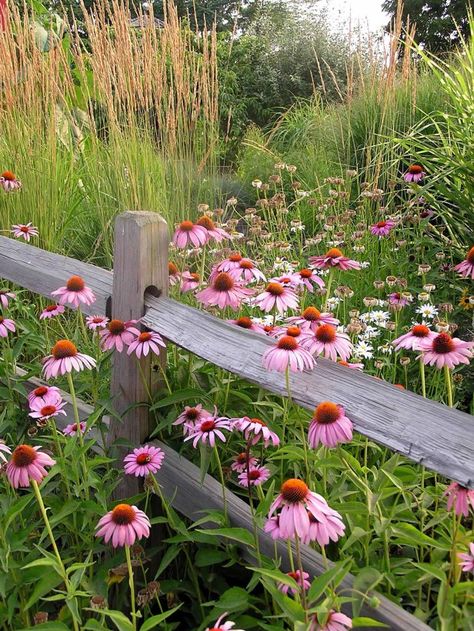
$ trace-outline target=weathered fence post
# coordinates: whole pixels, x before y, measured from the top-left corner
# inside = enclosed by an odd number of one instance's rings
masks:
[[[152,212],[133,212],[129,211],[117,216],[115,224],[114,267],[111,313],[110,318],[126,321],[140,318],[145,314],[144,296],[148,290],[155,295],[168,295],[168,256],[169,236],[166,222],[159,214]],[[112,405],[117,412],[122,415],[122,421],[111,419],[108,435],[109,445],[119,439],[135,447],[139,446],[150,433],[149,413],[146,405],[135,405],[147,401],[160,379],[159,363],[164,368],[166,364],[166,354],[163,348],[158,358],[154,355],[139,360],[134,356],[128,356],[125,349],[122,353],[114,352],[111,387]],[[119,487],[117,495],[122,497],[135,494],[139,489],[137,479],[127,475]],[[120,456],[124,453],[124,449],[119,449]]]

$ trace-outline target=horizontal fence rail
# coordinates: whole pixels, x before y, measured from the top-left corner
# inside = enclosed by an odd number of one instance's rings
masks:
[[[194,522],[205,517],[205,511],[223,511],[222,485],[207,473],[202,482],[199,468],[166,444],[156,440],[151,443],[165,451],[165,457],[157,477],[165,497],[176,510]],[[380,601],[376,609],[364,603],[359,615],[371,617],[386,625],[394,631],[429,631],[430,627],[378,592],[371,591],[368,596],[374,596]],[[231,526],[253,530],[253,519],[248,504],[226,488],[226,502],[228,519]],[[257,528],[260,552],[269,557],[273,557],[275,553],[275,545],[281,561],[281,570],[287,572],[292,570],[286,541],[274,541],[261,528]],[[304,569],[312,576],[318,576],[335,565],[330,561],[325,561],[320,553],[305,545],[301,545],[301,556]],[[67,417],[56,417],[56,424],[61,429],[74,420],[74,414],[69,394],[61,391],[62,398],[68,402],[65,408]],[[348,573],[336,590],[347,596],[353,586],[354,576]],[[92,413],[94,408],[78,399],[79,419],[85,421]],[[45,383],[39,379],[33,378],[25,382],[25,388],[29,391]],[[243,546],[240,551],[244,559],[251,563],[255,563],[255,557],[247,547]],[[342,607],[347,615],[351,616],[351,605],[347,603]],[[91,430],[100,445],[101,441],[100,433]],[[24,371],[19,371],[18,376],[25,376]],[[358,627],[359,631],[364,631],[364,627]],[[215,524],[209,524],[210,529]]]
[[[469,488],[474,488],[474,443],[473,420],[471,416],[364,374],[338,365],[328,360],[318,359],[316,368],[312,372],[291,374],[291,393],[294,401],[305,408],[312,409],[323,400],[332,400],[344,406],[357,431],[371,439]],[[148,294],[145,298],[146,312],[142,320],[144,325],[161,334],[170,341],[195,354],[276,394],[286,395],[285,379],[283,375],[266,371],[261,364],[262,353],[274,342],[262,335],[241,329],[204,312],[163,296],[158,298]],[[0,277],[47,297],[73,274],[81,275],[97,296],[97,302],[83,309],[86,314],[114,313],[111,304],[113,273],[98,267],[56,254],[4,237],[0,237]]]

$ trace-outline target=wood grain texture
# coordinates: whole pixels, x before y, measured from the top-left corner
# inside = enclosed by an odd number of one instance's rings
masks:
[[[106,315],[107,302],[112,292],[113,273],[103,269],[77,260],[43,250],[31,245],[0,235],[0,277],[46,297],[50,298],[53,303],[51,292],[66,284],[69,277],[73,275],[79,275],[84,278],[86,285],[94,291],[97,299],[92,305],[80,307],[83,312],[90,315]]]
[[[152,290],[158,295],[167,295],[169,282],[168,263],[168,251],[169,237],[167,225],[162,216],[152,212],[126,212],[117,217],[115,223],[114,266],[111,317],[125,321],[138,320],[145,314],[144,298],[147,290]],[[158,357],[151,353],[139,360],[134,356],[128,356],[125,349],[122,353],[114,352],[111,383],[111,392],[114,408],[122,417],[122,422],[115,421],[111,423],[108,434],[109,445],[113,444],[119,439],[133,446],[141,444],[151,433],[149,410],[146,405],[131,407],[137,404],[148,402],[150,392],[156,391],[160,374],[158,363],[166,367],[166,352],[163,348]],[[139,490],[139,479],[127,475],[116,491],[124,497],[131,496]],[[123,456],[124,447],[119,450]]]
[[[201,475],[197,466],[193,464],[170,447],[160,441],[153,441],[153,444],[161,448],[166,454],[157,478],[165,496],[176,510],[189,519],[195,521],[202,518],[207,510],[223,510],[221,484],[211,476],[206,475],[201,485],[200,481]],[[381,594],[373,592],[380,602],[380,606],[375,609],[365,605],[362,610],[361,615],[369,616],[386,624],[395,631],[429,631],[430,628]],[[226,496],[229,522],[231,526],[245,528],[252,532],[252,519],[248,504],[228,490]],[[301,551],[303,566],[311,577],[320,575],[326,570],[322,556],[316,551],[307,546],[301,546]],[[268,534],[258,527],[259,546],[262,553],[269,557],[274,558],[274,542]],[[63,392],[63,398],[68,402],[65,408],[68,417],[57,417],[56,421],[59,428],[64,428],[74,417],[72,406],[68,394]],[[282,562],[281,567],[283,571],[291,570],[287,547],[284,542],[278,541],[277,550]],[[90,405],[78,400],[79,414],[81,420],[87,419],[94,410]],[[348,574],[340,585],[339,590],[351,589],[354,579],[353,575]],[[31,379],[23,383],[28,391],[44,383],[38,379]],[[253,564],[255,560],[251,551],[245,547],[240,550],[243,558]],[[97,432],[94,436],[100,444],[101,435]],[[345,610],[347,614],[352,615],[348,604]],[[334,565],[329,560],[329,566]],[[212,529],[213,524],[207,526]]]
[[[357,431],[421,464],[469,487],[474,488],[474,441],[473,418],[467,414],[407,391],[403,391],[387,383],[365,374],[336,364],[328,360],[318,359],[316,368],[311,372],[291,374],[291,392],[293,400],[300,405],[311,410],[323,400],[331,400],[344,406]],[[148,309],[143,321],[148,327],[158,331],[169,340],[211,362],[230,371],[274,393],[286,394],[284,374],[266,371],[262,365],[262,354],[274,342],[267,337],[229,324],[208,314],[172,300],[147,297],[146,302]]]
[[[470,488],[474,488],[474,445],[473,418],[469,415],[395,387],[364,374],[324,360],[318,360],[317,368],[311,373],[290,375],[293,400],[310,410],[322,400],[333,400],[345,406],[348,416],[354,421],[357,431],[405,456]],[[213,363],[279,394],[285,392],[284,376],[265,371],[261,365],[261,355],[271,342],[262,336],[228,324],[203,312],[167,298],[156,298],[149,296],[145,300],[148,310],[143,321],[148,326],[173,342]],[[112,292],[112,273],[97,267],[41,250],[5,237],[0,237],[0,276],[48,297],[72,273],[80,273],[97,294],[98,300],[87,312],[103,313],[108,298]]]

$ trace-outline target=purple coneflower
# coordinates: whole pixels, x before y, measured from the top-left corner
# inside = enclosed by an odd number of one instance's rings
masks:
[[[459,566],[460,564],[462,571],[467,572],[474,572],[474,542],[469,543],[469,552],[465,553],[459,553],[458,556],[460,560]]]
[[[181,276],[181,281],[180,290],[182,293],[186,293],[195,289],[200,285],[201,281],[199,274],[190,272],[188,271],[184,271]]]
[[[311,265],[318,269],[338,268],[343,271],[352,270],[350,269],[357,270],[361,269],[361,264],[344,256],[343,252],[337,248],[332,248],[323,255],[310,257],[309,260],[310,265]]]
[[[231,239],[230,235],[224,230],[216,225],[209,216],[203,215],[197,220],[196,225],[202,227],[206,230],[207,234],[209,240],[213,239],[217,242],[221,242],[225,239]]]
[[[466,259],[454,267],[454,270],[458,272],[462,276],[466,278],[472,277],[470,278],[474,280],[474,246],[469,249],[466,255]]]
[[[271,474],[269,469],[262,465],[258,465],[251,468],[247,471],[245,470],[238,476],[239,484],[247,489],[250,486],[257,486],[261,485],[268,480]]]
[[[0,337],[7,337],[9,332],[14,332],[16,331],[16,327],[14,321],[10,319],[4,318],[4,317],[0,315]]]
[[[51,296],[59,296],[59,302],[61,305],[68,304],[74,307],[79,307],[81,303],[87,306],[95,302],[96,298],[92,290],[86,286],[83,278],[77,275],[73,275],[67,281],[66,285],[52,292]]]
[[[196,423],[213,416],[212,414],[203,408],[202,403],[192,407],[187,405],[184,410],[173,423],[173,425],[183,425],[184,435],[189,434],[193,430]]]
[[[154,474],[161,468],[165,455],[161,449],[152,445],[146,445],[134,449],[132,453],[128,454],[124,459],[124,470],[126,474],[134,475],[137,477],[145,477],[149,474]]]
[[[7,170],[8,171],[4,171],[0,177],[0,185],[5,192],[12,192],[21,188],[22,184],[11,171]],[[18,226],[13,226],[14,229]]]
[[[4,440],[0,440],[0,463],[2,460],[5,464],[8,460],[8,458],[11,454],[11,449],[2,441]]]
[[[394,292],[388,295],[388,300],[389,308],[393,310],[399,310],[406,306],[410,303],[408,297],[399,292]]]
[[[421,166],[417,164],[413,164],[408,167],[408,171],[404,174],[404,178],[405,182],[410,183],[412,182],[417,183],[423,180],[423,179],[426,174]]]
[[[208,240],[208,232],[204,227],[193,224],[193,222],[187,220],[180,223],[175,232],[172,240],[174,245],[179,248],[183,249],[189,246],[197,248],[206,244]]]
[[[208,631],[244,631],[241,629],[233,629],[236,623],[229,621],[222,623],[223,619],[229,614],[226,612],[220,616],[213,627],[209,627],[205,630]]]
[[[474,342],[463,341],[458,338],[452,338],[448,333],[442,332],[429,339],[420,340],[419,349],[423,352],[422,359],[425,364],[434,365],[439,369],[445,366],[451,369],[460,363],[469,364],[472,354],[472,350],[474,346]]]
[[[67,436],[73,437],[77,435],[78,433],[78,429],[83,435],[86,430],[86,422],[82,421],[78,423],[80,424],[75,423],[69,424],[63,429],[63,434]]]
[[[339,444],[349,442],[352,438],[353,425],[349,418],[345,416],[344,408],[341,406],[329,401],[324,401],[316,407],[315,412],[308,430],[308,441],[311,448],[316,449],[320,443],[328,447],[335,447]]]
[[[396,226],[396,222],[392,220],[383,220],[385,221],[380,221],[375,224],[371,226],[370,231],[372,234],[381,238],[388,236],[393,228]]]
[[[326,622],[323,624],[319,624],[317,614],[314,615],[309,627],[308,626],[308,631],[345,631],[353,627],[352,621],[349,617],[342,613],[331,610],[328,615]]]
[[[164,348],[167,347],[161,336],[155,332],[142,332],[130,343],[127,352],[128,355],[135,353],[138,359],[145,357],[150,353],[150,351],[156,355],[160,355],[160,346]]]
[[[287,595],[289,591],[293,596],[294,596],[300,593],[302,590],[307,591],[311,584],[309,580],[309,574],[303,571],[303,573],[299,570],[295,570],[297,571],[288,572],[287,575],[295,580],[299,587],[300,588],[296,589],[284,583],[278,583],[278,590]]]
[[[233,252],[229,256],[214,267],[213,273],[214,275],[220,272],[229,272],[232,270],[239,268],[240,262],[243,258],[241,254],[237,252]]]
[[[285,335],[279,339],[275,345],[266,350],[262,357],[263,366],[268,370],[274,370],[280,372],[284,372],[288,369],[294,372],[308,370],[312,370],[315,365],[315,360],[311,353],[302,346],[295,337]]]
[[[310,330],[314,331],[322,324],[339,325],[339,320],[330,313],[322,312],[314,306],[309,306],[302,312],[301,316],[294,316],[286,319],[289,324],[293,324],[298,326],[305,330]]]
[[[47,474],[46,467],[54,466],[56,463],[50,456],[40,451],[40,446],[33,447],[23,444],[15,448],[6,469],[7,476],[13,488],[25,488],[30,486],[30,480],[34,480],[39,484]]]
[[[47,402],[51,401],[56,402],[61,401],[62,397],[59,388],[52,386],[41,385],[36,388],[29,393],[28,398],[28,402],[31,410],[32,406],[37,404],[42,405],[46,405]]]
[[[32,226],[31,222],[27,224],[21,224],[13,225],[11,231],[14,237],[18,239],[23,238],[26,242],[30,242],[31,237],[38,236],[38,231],[37,227]]]
[[[174,263],[170,261],[168,264],[169,281],[169,285],[172,286],[176,284],[180,281],[181,277],[181,273],[179,271],[177,267]]]
[[[267,313],[271,311],[275,308],[280,314],[284,314],[289,309],[298,309],[299,301],[298,297],[291,287],[285,286],[279,282],[270,282],[264,291],[255,298],[255,304],[260,307],[261,310]]]
[[[3,309],[7,309],[9,304],[9,299],[14,299],[16,298],[16,294],[7,290],[0,290],[0,305]]]
[[[280,442],[278,435],[270,429],[264,421],[258,418],[243,417],[239,419],[233,419],[233,427],[238,430],[244,432],[244,437],[246,441],[251,440],[251,444],[255,445],[262,440],[265,447],[267,447],[271,444],[274,446],[278,446]]]
[[[254,281],[259,281],[266,282],[266,278],[264,274],[258,269],[253,261],[247,258],[243,258],[237,263],[239,265],[229,270],[230,275],[237,281],[243,281],[248,283]]]
[[[233,310],[237,310],[240,306],[241,302],[246,298],[253,295],[254,290],[246,288],[235,282],[231,275],[225,272],[220,272],[214,279],[211,285],[196,294],[196,299],[205,306],[216,306],[222,309],[229,307]]]
[[[409,332],[399,337],[392,342],[396,351],[401,349],[412,350],[420,350],[420,345],[423,340],[432,340],[436,335],[436,333],[432,331],[424,324],[416,324],[411,328]]]
[[[308,545],[312,542],[316,541],[321,546],[326,546],[331,541],[335,542],[344,535],[345,527],[338,512],[328,507],[328,510],[325,516],[325,520],[317,519],[312,513],[308,511],[308,516],[310,524],[306,538],[302,538],[302,542]]]
[[[267,519],[264,526],[264,532],[270,534],[271,538],[275,540],[282,538],[279,525],[279,515],[273,516]]]
[[[143,537],[148,537],[150,533],[151,524],[146,514],[135,506],[127,504],[118,504],[114,509],[101,518],[96,527],[97,532],[95,536],[104,538],[105,543],[111,541],[113,547],[132,546],[135,542]]]
[[[292,276],[295,282],[295,284],[306,287],[309,292],[313,293],[315,285],[322,289],[325,287],[325,283],[323,279],[312,270],[310,269],[304,268],[293,274]]]
[[[254,322],[250,317],[246,316],[242,316],[236,319],[230,319],[226,321],[244,329],[249,330],[260,333],[264,333],[263,327],[259,324]]]
[[[469,514],[469,505],[474,511],[474,490],[465,487],[456,482],[452,482],[442,494],[448,498],[447,505],[447,509],[451,510],[454,506],[454,510],[457,516],[463,515],[466,518]]]
[[[363,370],[365,366],[361,363],[352,362],[352,363],[343,360],[339,360],[336,362],[340,365],[353,370]]]
[[[96,366],[96,360],[85,354],[79,353],[75,345],[70,340],[59,340],[54,346],[51,351],[51,355],[47,356],[43,361],[43,373],[46,379],[59,376],[64,375],[73,371],[81,371],[86,368],[91,369]]]
[[[208,417],[203,420],[196,422],[194,427],[191,431],[189,435],[185,438],[185,442],[189,440],[193,440],[193,446],[195,449],[200,441],[204,444],[208,444],[212,448],[216,446],[216,440],[218,439],[223,442],[226,442],[226,438],[222,430],[230,431],[231,429],[229,419],[223,418]]]
[[[134,326],[137,322],[137,320],[124,321],[117,319],[112,319],[107,325],[107,327],[99,332],[101,339],[101,348],[105,351],[115,349],[119,352],[123,351],[124,347],[132,343],[136,337],[140,335],[140,331]]]
[[[98,315],[92,316],[86,316],[86,324],[88,328],[93,331],[100,329],[105,329],[109,321],[108,317]]]
[[[39,316],[40,320],[53,318],[65,312],[65,307],[61,305],[57,304],[52,304],[45,307]]]
[[[334,361],[337,361],[338,357],[344,361],[347,361],[351,354],[353,346],[348,335],[344,333],[339,333],[334,325],[326,324],[322,324],[314,330],[312,335],[302,340],[302,345],[312,354],[317,356],[321,355]]]
[[[30,411],[29,416],[35,419],[47,419],[55,417],[59,415],[59,414],[66,415],[66,411],[63,409],[67,402],[59,400],[50,399],[43,403],[37,398],[30,406]]]
[[[249,469],[256,467],[258,463],[257,459],[246,452],[240,453],[233,457],[233,462],[231,465],[231,470],[236,472],[241,473]]]

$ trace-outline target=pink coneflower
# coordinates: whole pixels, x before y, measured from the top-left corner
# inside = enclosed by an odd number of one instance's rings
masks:
[[[142,332],[137,336],[135,340],[130,343],[127,352],[128,355],[135,353],[138,359],[145,357],[150,353],[150,351],[156,355],[160,355],[160,346],[165,348],[166,346],[162,338],[158,333],[152,332]]]
[[[466,278],[471,277],[471,279],[474,279],[474,246],[469,249],[465,257],[467,258],[453,268],[462,276]]]
[[[180,290],[182,293],[186,293],[195,289],[200,285],[201,280],[199,274],[186,271],[181,274],[181,281]]]
[[[96,366],[96,360],[88,355],[79,352],[74,344],[68,340],[59,340],[54,346],[51,351],[51,355],[47,356],[43,361],[43,373],[46,379],[59,376],[75,371],[81,371],[86,368],[91,369]]]
[[[294,324],[300,327],[304,330],[310,330],[314,331],[322,324],[329,324],[337,326],[339,324],[339,320],[330,313],[322,312],[313,306],[309,306],[302,312],[301,316],[297,316],[291,317],[286,320],[289,323]]]
[[[327,620],[325,624],[319,624],[317,614],[315,614],[307,631],[345,631],[352,628],[352,621],[349,617],[342,613],[331,610],[329,613]]]
[[[329,507],[325,499],[318,494],[311,491],[303,480],[297,479],[289,479],[282,484],[279,495],[270,507],[269,516],[271,518],[278,509],[282,509],[279,514],[280,519],[279,524],[280,533],[282,538],[293,538],[297,536],[306,541],[308,537],[311,524],[309,514],[313,515],[316,521],[326,523],[328,515],[333,516],[340,519],[340,515]]]
[[[0,337],[6,337],[8,336],[8,332],[14,332],[16,331],[16,327],[14,321],[10,319],[4,318],[4,317],[0,315]]]
[[[401,349],[414,350],[420,350],[420,344],[422,340],[432,340],[436,335],[436,333],[432,331],[424,324],[416,324],[411,328],[409,332],[395,339],[392,343],[395,347],[395,352]]]
[[[55,417],[59,415],[59,414],[66,415],[66,411],[63,409],[66,404],[65,401],[51,399],[43,403],[37,398],[30,406],[30,411],[29,416],[36,419],[47,419]]]
[[[202,227],[206,230],[209,240],[213,239],[217,242],[221,242],[225,239],[230,239],[231,237],[226,231],[216,225],[209,216],[203,215],[197,220],[196,225]]]
[[[231,429],[229,419],[223,418],[208,417],[203,420],[196,422],[194,427],[189,435],[185,438],[185,442],[189,440],[193,440],[193,447],[196,448],[200,440],[203,444],[207,444],[212,448],[216,446],[216,438],[223,442],[226,442],[226,438],[222,430],[230,431]]]
[[[38,231],[37,227],[32,226],[31,222],[27,224],[21,224],[13,225],[11,231],[14,237],[18,239],[23,238],[26,242],[30,242],[31,237],[38,236]]]
[[[43,405],[50,401],[56,402],[61,401],[62,397],[59,388],[42,385],[32,390],[28,395],[28,402],[31,410],[34,404]]]
[[[181,274],[178,269],[176,265],[172,262],[170,261],[168,264],[169,281],[169,285],[172,286],[179,282],[181,278]]]
[[[420,340],[419,349],[423,352],[422,359],[425,364],[434,365],[439,369],[445,366],[451,369],[460,363],[469,364],[472,354],[472,350],[474,346],[474,342],[463,341],[458,338],[452,338],[448,333],[442,332],[429,339],[424,339]]]
[[[321,289],[325,287],[324,280],[319,276],[311,269],[304,268],[300,270],[292,275],[294,280],[297,285],[301,285],[305,287],[309,292],[314,293],[314,285],[316,285]]]
[[[296,589],[284,583],[278,583],[278,590],[287,595],[289,591],[293,596],[294,596],[300,593],[302,590],[307,591],[311,585],[309,578],[309,574],[306,572],[301,573],[300,570],[295,570],[297,571],[288,572],[287,575],[295,580],[299,587],[300,588]]]
[[[447,504],[447,509],[451,510],[454,505],[454,510],[457,516],[463,515],[466,518],[469,514],[469,505],[474,511],[474,491],[463,486],[456,482],[452,482],[446,489],[442,496],[447,496],[448,499]]]
[[[388,300],[389,308],[393,310],[398,310],[408,305],[410,301],[409,301],[408,297],[404,296],[401,292],[394,292],[388,295]]]
[[[426,174],[421,166],[417,164],[413,164],[409,166],[407,171],[404,175],[404,180],[408,183],[412,182],[417,183],[423,180],[423,179]]]
[[[152,445],[144,445],[143,447],[135,448],[132,453],[127,455],[124,459],[124,470],[126,474],[134,475],[137,477],[145,477],[149,474],[154,474],[161,468],[165,455],[161,449]]]
[[[148,537],[150,533],[151,524],[146,514],[135,506],[123,503],[118,505],[111,511],[101,518],[96,527],[96,537],[104,537],[105,544],[111,541],[113,547],[132,546],[138,538],[139,541],[142,537]]]
[[[226,612],[220,616],[213,627],[209,627],[205,630],[208,631],[244,631],[240,629],[233,629],[236,623],[229,621],[222,623],[223,619],[229,614]]]
[[[348,335],[344,333],[339,333],[334,325],[326,324],[322,324],[314,330],[312,335],[302,340],[302,345],[312,354],[317,356],[321,355],[334,361],[337,361],[338,357],[346,362],[352,352],[353,346]]]
[[[259,324],[254,322],[250,317],[246,316],[242,316],[236,319],[230,319],[226,321],[244,329],[249,330],[260,333],[264,333],[263,327]]]
[[[0,306],[5,309],[7,309],[9,304],[9,299],[14,299],[16,298],[16,294],[7,290],[0,290]]]
[[[352,362],[352,363],[346,361],[340,360],[336,362],[340,365],[353,370],[363,370],[365,366],[361,363],[356,363]]]
[[[375,224],[371,226],[370,231],[372,234],[381,238],[388,236],[393,228],[396,226],[396,222],[392,220],[387,220],[383,221],[380,221]]]
[[[134,326],[137,322],[137,320],[124,321],[117,319],[112,319],[107,325],[106,329],[100,331],[99,334],[101,338],[101,348],[105,351],[115,349],[119,352],[123,351],[124,347],[132,343],[136,337],[140,335],[140,331]]]
[[[340,515],[332,509],[329,510],[324,521],[316,518],[312,513],[308,511],[308,516],[310,523],[309,529],[306,537],[302,538],[302,542],[309,545],[312,542],[316,541],[320,546],[324,546],[328,545],[330,541],[336,542],[339,538],[343,536],[345,528]]]
[[[245,470],[238,476],[239,484],[247,489],[250,486],[257,486],[261,485],[268,480],[271,474],[269,469],[262,465],[258,465],[251,468],[247,471]]]
[[[11,450],[1,439],[0,442],[0,463],[2,460],[5,464],[7,462],[8,458],[11,454]]]
[[[196,299],[205,306],[216,306],[222,309],[229,307],[233,310],[237,310],[240,306],[241,302],[246,298],[253,295],[254,291],[244,287],[239,284],[226,272],[220,272],[214,279],[210,286],[196,294]]]
[[[279,339],[285,336],[293,337],[300,343],[304,339],[311,335],[309,331],[299,327],[295,325],[289,325],[291,326],[274,327],[272,331],[268,334],[272,337]]]
[[[279,339],[275,345],[266,350],[262,357],[262,364],[268,370],[274,370],[280,372],[284,372],[288,369],[294,372],[308,370],[312,370],[315,365],[315,360],[311,353],[302,346],[295,337],[285,335]]]
[[[316,449],[320,443],[328,447],[335,447],[337,444],[349,442],[352,438],[353,425],[349,418],[345,416],[344,408],[341,406],[329,401],[324,401],[317,406],[308,431],[308,441],[311,448]]]
[[[272,283],[278,283],[286,287],[290,287],[294,290],[300,283],[300,278],[296,278],[296,275],[292,274],[284,274],[283,276],[271,278],[269,282]]]
[[[266,520],[264,527],[264,532],[270,534],[271,538],[275,540],[282,538],[279,525],[279,516],[272,516]]]
[[[196,423],[213,416],[212,414],[203,408],[202,404],[199,404],[193,407],[187,406],[186,405],[184,410],[173,423],[173,425],[183,425],[184,435],[189,434],[194,427]]]
[[[86,430],[86,422],[82,421],[78,423],[80,424],[75,423],[69,424],[63,429],[63,434],[67,436],[73,437],[77,435],[78,432],[78,428],[82,435]]]
[[[95,302],[96,298],[92,290],[85,285],[85,281],[79,276],[73,275],[67,281],[66,285],[52,292],[51,296],[59,296],[59,301],[60,305],[69,304],[75,307],[79,307],[81,303],[87,306]]]
[[[278,282],[270,282],[264,291],[255,298],[255,304],[260,307],[260,309],[268,313],[275,308],[280,314],[284,314],[287,309],[297,309],[299,304],[299,299],[295,292],[290,287],[286,287],[282,284]]]
[[[11,192],[20,189],[22,185],[20,180],[17,179],[15,175],[11,171],[7,170],[8,171],[3,172],[0,178],[0,185],[5,192]],[[15,228],[18,226],[12,226]]]
[[[240,265],[240,262],[243,258],[241,254],[237,252],[234,252],[229,255],[227,259],[225,259],[221,262],[215,266],[213,273],[216,274],[220,272],[230,272],[231,270],[238,269]]]
[[[45,467],[55,466],[56,462],[50,456],[40,451],[40,446],[33,447],[23,444],[15,448],[7,465],[6,472],[9,480],[13,488],[24,488],[30,486],[30,479],[34,480],[39,484],[47,474]]]
[[[61,305],[57,304],[52,304],[45,307],[39,317],[41,320],[55,317],[65,312],[65,307]]]
[[[253,261],[247,258],[243,258],[237,263],[239,265],[229,270],[230,275],[236,280],[245,282],[258,281],[266,282],[266,278],[264,274],[258,269]]]
[[[361,269],[361,264],[344,256],[343,252],[337,248],[332,248],[323,255],[310,257],[309,260],[310,265],[311,265],[318,269],[326,269],[336,267],[343,271],[352,270],[350,269],[357,270]]]
[[[469,544],[469,553],[458,553],[458,557],[460,560],[459,566],[460,564],[462,571],[467,572],[474,572],[474,541]]]
[[[236,472],[241,473],[249,469],[255,468],[258,462],[257,459],[246,452],[243,452],[233,457],[233,462],[231,465],[231,470]]]
[[[109,321],[108,317],[98,315],[92,316],[86,316],[86,322],[87,328],[93,331],[100,329],[105,329]]]
[[[204,227],[193,224],[193,222],[187,220],[180,223],[175,232],[172,240],[174,245],[179,248],[183,249],[189,246],[196,248],[200,247],[206,244],[208,240],[208,232]]]
[[[244,437],[246,441],[251,440],[251,444],[255,445],[262,440],[265,447],[267,447],[271,444],[274,446],[278,446],[280,442],[278,435],[270,429],[264,421],[258,418],[243,417],[239,419],[233,419],[233,425],[235,429],[244,432]]]

